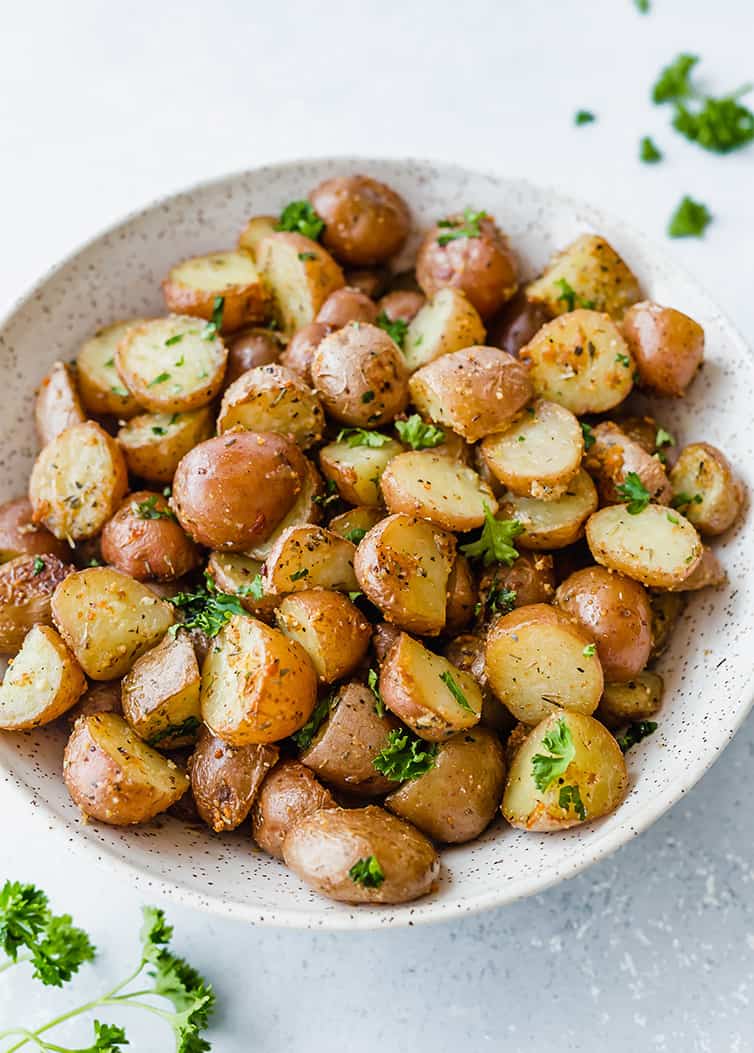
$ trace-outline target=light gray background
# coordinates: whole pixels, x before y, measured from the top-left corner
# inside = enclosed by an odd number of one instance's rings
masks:
[[[754,237],[753,149],[724,159],[705,154],[669,132],[667,112],[651,106],[646,95],[657,70],[682,49],[700,53],[710,89],[726,91],[751,78],[753,15],[750,0],[654,0],[651,16],[638,15],[631,0],[463,0],[314,3],[303,0],[103,3],[27,2],[4,6],[0,31],[0,309],[61,255],[127,210],[200,178],[287,157],[336,153],[446,157],[555,185],[621,214],[659,241],[672,208],[686,191],[707,202],[717,218],[703,242],[673,243],[670,250],[700,277],[749,338],[754,330],[751,254]],[[313,1053],[340,1048],[356,1051],[547,1050],[745,1053],[754,1049],[754,813],[750,805],[754,728],[751,720],[702,783],[649,832],[580,877],[541,896],[453,925],[355,936],[252,929],[170,906],[179,948],[214,980],[222,1004],[212,1036],[215,1052],[284,1051],[297,1041]],[[75,986],[85,997],[125,972],[134,944],[140,901],[125,881],[106,878],[80,862],[54,832],[40,844],[26,841],[23,813],[0,789],[0,875],[36,881],[95,935],[102,957]],[[40,1022],[72,998],[3,977],[0,983],[0,1024]],[[172,1041],[130,1018],[131,1048],[140,1053],[164,1053]],[[637,140],[650,132],[668,154],[660,167],[637,164]],[[599,124],[575,130],[571,115],[582,106],[599,114]]]

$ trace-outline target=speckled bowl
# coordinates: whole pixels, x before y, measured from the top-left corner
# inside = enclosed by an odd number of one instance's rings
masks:
[[[69,799],[60,775],[65,727],[1,737],[0,754],[3,778],[17,789],[18,807],[28,809],[31,836],[44,836],[50,827],[65,831],[70,848],[90,853],[95,888],[101,884],[101,869],[112,869],[150,893],[156,889],[194,906],[253,922],[300,927],[356,929],[417,924],[496,906],[541,890],[581,870],[641,832],[694,785],[727,744],[749,710],[754,690],[754,541],[750,516],[716,547],[730,576],[729,588],[694,595],[660,666],[667,687],[658,733],[630,752],[631,793],[618,812],[585,828],[555,835],[524,834],[497,824],[474,844],[445,851],[442,882],[435,894],[410,906],[353,909],[316,897],[279,863],[255,849],[246,830],[221,838],[166,817],[146,827],[124,830],[84,822]],[[115,319],[163,312],[159,281],[176,259],[234,244],[242,224],[251,214],[275,212],[328,175],[365,171],[394,185],[412,205],[417,230],[439,216],[471,204],[491,211],[507,231],[527,274],[536,273],[551,253],[583,231],[598,230],[614,244],[640,278],[648,296],[688,312],[705,326],[708,360],[688,399],[663,404],[660,417],[681,441],[704,438],[724,448],[751,489],[754,484],[754,431],[750,424],[754,362],[740,336],[696,283],[638,234],[595,209],[529,184],[434,162],[355,159],[328,159],[282,164],[226,177],[161,201],[126,219],[69,257],[21,301],[0,328],[0,363],[3,375],[0,435],[0,500],[24,493],[35,452],[31,407],[32,390],[56,358],[69,359],[92,330]]]

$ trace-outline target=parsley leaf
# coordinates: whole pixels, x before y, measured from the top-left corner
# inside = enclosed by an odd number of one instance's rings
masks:
[[[652,100],[657,104],[668,102],[676,102],[689,97],[692,92],[690,81],[690,74],[694,67],[699,61],[699,57],[686,53],[680,53],[673,62],[662,70],[652,90]]]
[[[655,439],[655,447],[660,449],[665,446],[675,446],[676,444],[675,438],[667,431],[663,427],[658,427]]]
[[[375,394],[373,390],[368,390],[363,392],[361,396],[361,401],[363,404],[367,404],[373,401],[375,397]]]
[[[240,587],[237,594],[241,596],[246,596],[250,595],[253,599],[258,601],[262,599],[264,595],[264,582],[261,574],[257,573],[254,577],[251,582]]]
[[[446,671],[438,676],[446,686],[459,706],[471,714],[476,715],[474,710],[469,703],[463,691],[452,675],[450,671]]]
[[[0,891],[0,946],[13,963],[19,961],[19,950],[24,949],[27,953],[25,957],[34,965],[34,977],[46,985],[60,987],[76,973],[82,964],[95,958],[95,949],[84,931],[73,926],[70,914],[55,915],[50,911],[46,894],[35,886],[7,880]]]
[[[386,743],[373,760],[373,767],[390,780],[399,782],[418,778],[434,767],[437,750],[437,745],[418,738],[406,729],[395,729],[389,732]]]
[[[642,512],[650,502],[650,494],[636,472],[628,472],[623,483],[616,486],[616,492],[627,504],[627,510],[630,515],[636,515]]]
[[[554,729],[548,732],[543,739],[543,745],[549,754],[535,754],[532,759],[532,772],[535,784],[540,791],[546,791],[552,783],[564,774],[574,759],[576,752],[570,729],[562,717]]]
[[[317,258],[316,253],[310,252],[299,252],[297,255],[299,260],[303,262],[316,260]]]
[[[485,522],[478,540],[461,546],[461,551],[471,558],[482,558],[485,567],[495,562],[503,562],[510,566],[520,555],[510,542],[523,532],[523,526],[516,520],[498,520],[492,513],[488,505],[484,503]]]
[[[377,888],[381,885],[384,880],[384,874],[378,861],[374,854],[368,857],[359,859],[348,871],[350,877],[354,883],[363,885],[364,887]]]
[[[470,208],[466,208],[463,213],[463,220],[458,218],[441,220],[436,225],[445,231],[437,237],[437,243],[441,246],[445,246],[452,241],[463,238],[476,238],[481,236],[480,224],[487,216],[486,211],[475,211]]]
[[[325,494],[319,494],[314,496],[313,501],[321,507],[326,508],[333,503],[338,501],[340,497],[336,483],[331,479],[325,479]]]
[[[698,493],[693,495],[684,492],[680,492],[672,496],[670,503],[673,508],[678,509],[693,503],[701,504],[704,501],[702,495]]]
[[[218,591],[210,575],[205,572],[205,584],[197,586],[195,592],[180,592],[171,599],[172,604],[185,612],[184,621],[173,626],[169,631],[174,634],[182,628],[187,630],[196,628],[213,638],[234,615],[248,615],[237,597]]]
[[[582,126],[596,121],[596,118],[595,114],[588,110],[580,109],[575,115],[574,120],[575,126]]]
[[[578,785],[564,785],[560,789],[558,802],[559,806],[565,810],[569,810],[572,806],[578,817],[583,822],[586,817],[586,811],[581,798]]]
[[[713,216],[703,203],[694,200],[686,194],[678,205],[669,222],[668,233],[671,237],[677,238],[682,237],[702,237]]]
[[[221,329],[224,311],[224,306],[225,300],[223,296],[218,296],[214,299],[211,320],[205,326],[202,332],[202,339],[209,341],[215,339]]]
[[[644,136],[640,142],[639,156],[641,161],[645,163],[657,163],[663,159],[663,154],[649,136]]]
[[[199,729],[201,722],[196,716],[189,716],[179,724],[170,724],[156,733],[146,740],[148,745],[155,747],[167,739],[175,737],[181,737],[192,734]]]
[[[161,372],[148,383],[147,387],[151,388],[152,387],[160,384],[170,379],[171,374],[168,372]]]
[[[36,556],[34,560],[33,567],[33,576],[37,576],[43,572],[45,568],[45,562],[40,556]]]
[[[343,535],[344,539],[358,545],[367,533],[366,529],[357,527],[353,527],[345,532]],[[361,594],[359,593],[355,595]]]
[[[593,434],[593,430],[591,426],[584,422],[580,422],[584,443],[584,450],[587,451],[595,444],[596,440]]]
[[[297,232],[314,241],[318,240],[325,226],[324,222],[319,216],[309,201],[303,200],[295,200],[286,205],[281,214],[275,229],[278,231]]]
[[[591,657],[595,656],[596,652],[596,646],[594,643],[590,643],[583,648],[582,653],[584,657]]]
[[[385,716],[385,706],[383,698],[379,689],[379,677],[377,672],[374,668],[370,668],[367,675],[367,682],[368,686],[375,698],[375,709],[379,717]]]
[[[300,580],[307,577],[309,574],[309,569],[305,567],[295,572],[290,575],[290,579],[292,582]]]
[[[622,752],[624,753],[633,746],[637,744],[647,737],[655,732],[658,726],[656,722],[644,720],[630,724],[622,735],[616,736],[616,740]]]
[[[390,320],[385,311],[381,311],[377,318],[377,326],[384,330],[393,340],[400,349],[403,349],[406,335],[408,327],[408,323],[401,319]]]
[[[640,13],[644,14],[649,13],[650,9],[650,0],[634,0],[635,6]]]
[[[155,507],[159,496],[155,495],[151,495],[142,502],[131,502],[130,511],[139,518],[145,520],[156,520],[161,519],[172,520],[176,520],[176,516],[170,508],[161,508]]]
[[[502,614],[508,613],[514,609],[517,597],[516,591],[505,587],[500,587],[496,581],[491,584],[487,594],[484,605],[487,614],[493,614],[497,613]],[[479,606],[481,612],[481,603]]]
[[[164,346],[172,346],[176,344],[182,340],[184,335],[183,333],[178,333],[164,340]]]
[[[594,301],[586,300],[579,296],[569,283],[566,278],[562,277],[553,282],[560,290],[560,294],[556,299],[565,303],[569,313],[579,307],[586,309],[594,309],[595,305]]]
[[[679,102],[673,121],[674,128],[686,138],[709,151],[722,154],[744,147],[754,139],[754,114],[738,101],[741,95],[750,90],[750,86],[746,86],[734,94],[720,98],[707,97],[699,109],[692,110]]]
[[[445,434],[442,429],[432,424],[426,424],[418,414],[412,414],[406,421],[395,421],[395,428],[402,442],[410,446],[415,450],[437,447],[445,441]]]
[[[334,695],[329,695],[318,702],[311,716],[305,725],[290,737],[299,749],[304,750],[308,748],[319,729],[329,715],[334,701]]]
[[[389,437],[381,433],[357,427],[341,429],[336,437],[338,442],[347,442],[348,446],[352,448],[363,446],[374,448],[380,448],[387,444],[391,441]]]

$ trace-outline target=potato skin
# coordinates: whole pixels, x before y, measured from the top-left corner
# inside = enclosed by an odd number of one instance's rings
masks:
[[[389,321],[403,321],[407,324],[411,322],[418,312],[425,305],[426,299],[422,293],[410,290],[394,290],[381,297],[377,304],[378,314],[384,313]]]
[[[52,625],[51,600],[56,587],[75,569],[72,564],[64,562],[56,556],[47,554],[36,556],[30,554],[16,557],[0,566],[0,654],[15,654],[20,648],[27,633],[34,624]]]
[[[148,744],[163,751],[193,745],[201,719],[199,703],[200,679],[199,668],[193,643],[185,632],[174,635],[166,634],[158,645],[138,658],[121,683],[121,702],[123,715],[135,732]]]
[[[53,555],[65,561],[70,554],[70,548],[64,541],[57,538],[45,528],[33,522],[33,512],[31,504],[25,496],[7,502],[0,507],[0,564],[24,555]]]
[[[328,413],[336,420],[348,425],[359,427],[377,427],[391,421],[404,410],[408,402],[408,373],[400,351],[390,337],[381,328],[365,323],[351,323],[323,339],[316,348],[311,363],[312,382]]]
[[[296,760],[283,760],[269,772],[257,794],[251,808],[252,836],[259,847],[276,858],[283,859],[283,843],[288,832],[299,820],[321,809],[338,807],[330,791],[321,785],[310,769]]]
[[[661,504],[668,504],[671,497],[671,486],[664,467],[658,458],[651,455],[637,442],[627,436],[616,423],[604,421],[592,429],[593,443],[585,456],[584,464],[597,483],[602,503],[621,503],[626,499],[618,492],[618,487],[624,483],[629,472],[636,474],[648,492],[652,501]]]
[[[478,597],[477,586],[468,559],[460,553],[456,558],[448,578],[446,596],[446,617],[445,632],[453,634],[460,631],[467,626],[473,616]]]
[[[722,534],[732,526],[740,514],[744,499],[744,491],[741,483],[734,475],[730,464],[721,450],[708,443],[700,442],[684,447],[670,474],[670,484],[677,499],[684,493],[693,499],[687,504],[678,504],[684,515],[702,534],[713,536]]]
[[[280,357],[280,364],[300,375],[308,385],[312,386],[311,365],[314,353],[320,342],[334,330],[331,326],[316,321],[303,326],[295,332],[291,338],[285,351]]]
[[[272,330],[256,327],[251,327],[240,331],[227,341],[228,354],[224,382],[225,390],[245,372],[258,366],[276,363],[286,346],[278,334]]]
[[[145,490],[132,493],[103,528],[101,539],[102,556],[107,563],[140,581],[150,580],[167,581],[178,579],[196,567],[200,560],[199,550],[174,519],[167,500],[162,494]],[[140,515],[138,506],[147,504],[147,518]]]
[[[378,311],[376,305],[367,295],[356,289],[346,286],[331,293],[319,310],[315,322],[329,326],[334,330],[342,327],[352,322],[361,322],[376,324]]]
[[[204,822],[216,832],[232,830],[238,827],[248,816],[257,793],[268,772],[276,764],[279,754],[278,748],[270,745],[253,744],[241,747],[231,747],[202,726],[196,746],[189,762],[191,786],[198,813]]]
[[[46,725],[71,709],[86,689],[86,679],[77,661],[56,631],[47,625],[34,625],[25,638],[18,655],[11,659],[0,687],[0,730],[19,731]]]
[[[221,330],[225,333],[237,330],[246,325],[264,320],[269,308],[269,295],[256,269],[250,261],[250,253],[229,250],[186,259],[172,267],[162,284],[163,294],[168,311],[175,314],[197,317],[208,321],[213,318],[214,305],[219,296],[223,299]],[[198,266],[208,268],[209,275],[202,275],[203,281],[187,280],[187,269]],[[227,277],[229,268],[235,271],[234,280],[229,281]]]
[[[474,237],[459,237],[442,246],[439,239],[450,231],[448,227],[436,225],[424,236],[418,251],[416,269],[417,278],[423,292],[430,297],[441,288],[451,286],[462,290],[483,319],[491,318],[516,291],[518,286],[518,268],[516,259],[505,238],[492,217],[486,215],[479,222],[479,235]],[[465,224],[464,216],[456,215],[445,221],[457,228]]]
[[[330,178],[319,184],[309,195],[312,206],[325,223],[322,242],[343,263],[353,266],[369,266],[383,263],[401,249],[408,235],[411,219],[408,207],[402,197],[384,183],[363,175]]]
[[[479,597],[482,604],[481,616],[482,620],[495,611],[494,599],[498,596],[498,608],[502,592],[512,592],[516,595],[510,599],[510,609],[536,604],[552,603],[555,592],[555,576],[552,555],[535,552],[521,552],[519,556],[510,566],[500,563],[494,564],[483,571],[479,581]]]
[[[192,449],[179,463],[174,477],[172,503],[181,526],[196,542],[218,550],[243,551],[266,539],[291,508],[302,486],[307,469],[305,460],[295,443],[273,433],[235,432],[204,441]]]
[[[657,395],[681,397],[694,378],[704,358],[704,330],[698,323],[680,311],[648,301],[635,304],[627,310],[623,319],[622,331],[636,362],[641,384]]]
[[[346,284],[350,287],[356,289],[375,300],[383,294],[387,289],[392,276],[388,268],[384,266],[369,268],[348,268],[345,272]]]
[[[489,323],[487,338],[489,345],[498,347],[516,358],[521,349],[532,339],[535,334],[551,317],[549,310],[542,304],[529,300],[524,290],[519,290],[502,308]]]
[[[504,754],[497,735],[486,728],[478,727],[460,733],[439,745],[434,765],[428,772],[418,778],[405,783],[386,798],[385,808],[412,823],[435,841],[458,844],[472,840],[480,835],[493,819],[500,805],[504,789],[506,768]]]
[[[411,901],[429,893],[436,885],[440,869],[439,857],[431,842],[411,825],[375,805],[359,809],[324,809],[309,815],[298,821],[287,834],[283,846],[284,862],[308,885],[329,898],[348,903],[399,903]],[[376,887],[367,887],[352,880],[348,871],[360,861],[375,855],[385,879]]]
[[[68,428],[86,420],[77,389],[74,371],[70,366],[58,360],[42,381],[36,395],[35,406],[35,423],[40,446],[44,446]]]
[[[322,682],[331,683],[353,673],[367,652],[371,635],[371,625],[354,604],[342,593],[329,589],[317,588],[291,594],[283,599],[276,611],[277,626],[290,638],[297,639],[307,652]]]
[[[606,683],[604,693],[596,713],[597,718],[610,729],[617,729],[631,721],[650,720],[660,709],[664,687],[662,677],[655,673],[646,670],[626,683]]]
[[[595,643],[606,681],[623,682],[631,680],[643,670],[649,659],[652,643],[651,623],[652,614],[648,596],[642,585],[631,579],[597,566],[591,566],[575,572],[557,588],[555,603],[574,619]]]

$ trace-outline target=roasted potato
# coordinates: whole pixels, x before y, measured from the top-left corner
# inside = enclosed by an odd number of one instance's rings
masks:
[[[276,312],[285,333],[292,333],[313,321],[330,294],[345,284],[341,269],[326,249],[314,241],[298,233],[278,232],[270,235],[261,242],[256,253],[258,265],[272,294]]]
[[[287,346],[280,334],[270,329],[255,327],[250,327],[242,330],[227,339],[228,355],[224,380],[225,390],[247,370],[276,363]]]
[[[323,481],[313,464],[307,460],[305,464],[306,471],[301,488],[292,507],[267,538],[248,547],[248,554],[258,560],[265,560],[275,546],[282,535],[290,528],[319,523],[322,515]]]
[[[0,564],[24,555],[54,555],[63,561],[70,556],[70,548],[64,541],[55,537],[50,531],[34,522],[32,506],[25,496],[11,500],[0,506]]]
[[[309,195],[312,205],[325,224],[322,240],[325,246],[344,264],[361,267],[383,263],[400,251],[409,233],[411,218],[407,204],[401,196],[385,184],[365,175],[353,175],[328,179],[318,185]]]
[[[328,529],[356,545],[358,545],[368,531],[384,517],[384,511],[374,507],[356,506],[334,517],[328,524]]]
[[[506,734],[515,722],[511,714],[493,693],[489,686],[486,674],[484,657],[485,643],[483,636],[470,633],[464,633],[450,639],[444,649],[445,657],[460,670],[471,674],[481,690],[483,699],[480,725],[490,728],[501,734]]]
[[[488,630],[485,653],[485,669],[491,689],[518,720],[529,725],[536,725],[549,714],[562,709],[590,715],[595,709],[601,696],[604,682],[602,668],[593,640],[580,626],[561,610],[545,604],[537,604],[517,609],[494,620]]]
[[[385,745],[390,732],[399,727],[398,722],[388,713],[377,713],[375,696],[368,687],[354,681],[341,686],[334,697],[328,717],[320,727],[311,743],[300,755],[301,762],[311,769],[323,783],[343,792],[363,796],[372,797],[384,794],[394,788],[394,783],[375,768],[373,762]]]
[[[222,389],[228,353],[221,339],[209,325],[203,326],[193,317],[176,315],[152,320],[128,329],[118,344],[115,355],[116,369],[125,386],[142,406],[154,413],[183,413],[209,404]]]
[[[317,322],[311,322],[298,329],[291,337],[285,351],[280,357],[280,364],[301,376],[307,385],[312,385],[311,364],[315,350],[324,337],[328,335],[333,331],[331,327]]]
[[[129,825],[149,821],[178,801],[188,788],[189,780],[182,768],[147,745],[135,734],[123,718],[113,713],[100,713],[79,718],[66,745],[63,763],[63,777],[73,802],[87,815],[96,820],[113,825]]]
[[[116,510],[127,490],[127,470],[125,460],[118,444],[96,422],[88,421],[68,428],[47,444],[36,459],[29,482],[29,495],[35,523],[42,523],[57,537],[71,542],[94,537]]]
[[[717,588],[727,583],[727,574],[714,551],[707,546],[703,546],[702,557],[688,576],[679,583],[671,587],[671,591],[697,591],[703,588],[710,587]]]
[[[486,347],[470,347],[440,357],[412,374],[409,386],[412,401],[421,414],[436,422],[446,425],[469,442],[475,442],[486,435],[505,430],[531,398],[532,390],[527,369],[519,362],[498,349]]]
[[[258,215],[249,219],[238,238],[238,249],[249,254],[252,259],[256,259],[259,246],[266,237],[277,232],[279,221],[277,216],[267,215]]]
[[[533,337],[540,328],[552,317],[550,311],[542,304],[529,300],[524,290],[520,290],[502,308],[489,323],[488,344],[499,348],[515,357],[519,352]]]
[[[347,285],[360,291],[369,297],[375,300],[383,295],[391,284],[392,274],[386,266],[367,268],[347,268],[345,272]]]
[[[269,312],[269,294],[250,254],[244,251],[228,251],[190,258],[182,261],[172,268],[161,284],[168,311],[178,315],[198,317],[209,322],[219,317],[218,328],[225,334],[249,324],[263,321]]]
[[[523,551],[510,566],[503,563],[494,563],[483,571],[479,580],[479,598],[481,605],[480,613],[482,621],[497,613],[506,613],[510,610],[534,604],[550,603],[554,598],[556,581],[552,555]]]
[[[626,500],[621,490],[631,473],[637,476],[652,501],[659,504],[668,504],[671,497],[671,487],[663,464],[656,456],[652,456],[638,443],[627,436],[616,423],[605,421],[596,426],[591,433],[593,441],[584,461],[585,466],[597,483],[602,503],[620,503]]]
[[[652,612],[652,648],[649,660],[653,661],[664,653],[668,646],[675,626],[685,606],[686,600],[682,595],[673,592],[663,591],[649,593],[650,604]]]
[[[56,588],[75,568],[69,563],[63,561],[56,556],[47,554],[34,556],[30,554],[18,557],[0,565],[0,654],[15,654],[21,647],[25,636],[35,624],[50,625],[52,621],[51,610],[51,597]]]
[[[485,519],[485,507],[494,514],[497,509],[497,501],[489,487],[483,482],[474,470],[434,451],[426,450],[415,450],[399,454],[391,459],[381,476],[380,485],[389,512],[418,516],[448,531],[468,532],[482,525]]]
[[[502,806],[503,816],[515,827],[541,832],[561,830],[607,815],[620,804],[628,790],[628,777],[624,757],[614,737],[594,718],[573,711],[551,714],[531,732],[514,756],[508,776]]]
[[[254,744],[238,747],[231,746],[212,734],[206,727],[202,726],[189,765],[192,792],[200,818],[216,832],[234,830],[246,820],[263,780],[276,763],[279,755],[278,748],[270,745]]]
[[[303,381],[298,374],[276,363],[248,370],[225,391],[217,421],[218,435],[239,427],[251,431],[276,433],[284,436],[305,449],[320,441],[324,428],[324,416],[317,396]]]
[[[280,601],[280,597],[265,595],[262,577],[263,563],[259,560],[239,553],[211,552],[208,561],[206,571],[220,591],[238,597],[242,605],[249,613],[266,621],[270,621]]]
[[[101,536],[101,550],[104,561],[140,581],[150,580],[169,581],[180,578],[196,567],[200,561],[199,551],[177,522],[167,500],[162,494],[143,490],[129,495],[112,518],[104,526]]]
[[[662,678],[659,674],[645,670],[627,682],[606,683],[603,695],[595,715],[603,723],[610,729],[617,729],[629,722],[651,719],[660,709],[664,687]]]
[[[550,401],[558,403],[577,415],[606,412],[621,403],[631,391],[635,366],[631,353],[616,324],[608,315],[585,309],[577,309],[546,323],[520,351],[520,359],[530,367],[530,379],[536,394]]]
[[[75,655],[87,676],[94,680],[109,680],[122,677],[142,654],[156,645],[175,621],[172,605],[161,599],[147,586],[110,567],[95,567],[69,574],[56,588],[52,597],[52,618],[63,638]]]
[[[244,551],[267,539],[294,504],[308,474],[305,458],[294,443],[277,434],[239,431],[207,440],[196,446],[182,458],[175,472],[171,502],[181,526],[196,542],[218,550]]]
[[[530,283],[525,290],[530,301],[544,305],[551,314],[560,315],[579,307],[588,307],[620,319],[628,307],[640,298],[640,290],[638,280],[625,263],[605,239],[596,235],[584,234],[552,258],[541,277]]]
[[[430,298],[440,289],[448,286],[460,289],[464,293],[483,319],[491,318],[516,292],[518,285],[518,268],[516,259],[506,239],[491,216],[483,212],[472,212],[468,208],[464,214],[451,216],[432,227],[422,241],[418,251],[416,267],[417,278],[423,292]]]
[[[430,651],[406,633],[402,633],[390,650],[380,669],[379,689],[386,706],[420,737],[429,741],[442,741],[455,733],[472,727],[479,722],[482,708],[482,696],[479,686],[473,677],[454,666],[447,659]]]
[[[286,865],[316,891],[332,899],[350,903],[401,903],[416,899],[432,891],[439,877],[440,861],[435,849],[426,837],[409,824],[378,807],[372,805],[358,809],[329,808],[311,813],[294,824],[283,841],[283,855]]]
[[[719,535],[731,527],[738,517],[743,506],[744,496],[742,485],[735,477],[727,458],[719,449],[707,443],[694,443],[683,448],[677,461],[670,473],[670,483],[673,495],[672,503],[703,535],[714,536]]]
[[[657,454],[660,449],[657,442],[659,428],[658,423],[652,416],[621,416],[615,422],[622,432],[630,439],[651,455]]]
[[[389,462],[397,455],[403,452],[404,448],[400,443],[385,436],[376,440],[380,445],[354,444],[346,434],[342,439],[323,446],[319,452],[320,468],[327,479],[335,483],[341,497],[348,503],[375,508],[382,506],[381,477]]]
[[[181,414],[157,413],[140,414],[131,419],[119,430],[117,438],[124,455],[128,469],[132,474],[154,482],[170,483],[181,460],[192,448],[210,438],[214,430],[210,410],[205,408]]]
[[[426,298],[420,292],[409,290],[394,290],[381,297],[377,304],[378,313],[385,316],[390,322],[401,321],[407,324],[411,323],[426,302]],[[476,339],[474,343],[482,342]]]
[[[334,291],[321,306],[316,317],[316,322],[327,325],[334,330],[353,322],[376,324],[378,312],[376,304],[370,297],[356,289],[346,286]]]
[[[519,419],[503,432],[485,437],[481,444],[482,454],[491,472],[514,494],[544,500],[552,500],[562,496],[579,470],[583,451],[583,436],[579,422],[569,409],[541,398],[527,409]]]
[[[36,395],[35,406],[35,423],[40,446],[44,447],[68,428],[83,423],[86,419],[80,400],[73,369],[68,365],[58,360],[42,381]]]
[[[651,623],[652,613],[648,595],[642,585],[635,581],[597,566],[593,566],[577,571],[560,584],[555,595],[555,603],[572,618],[595,644],[605,678],[608,682],[625,682],[634,679],[645,667],[649,659],[652,643]]]
[[[16,656],[11,659],[0,687],[0,730],[9,731],[25,730],[47,724],[73,707],[86,689],[86,679],[77,661],[55,630],[45,625],[34,625],[27,634]]]
[[[199,667],[192,642],[183,632],[174,635],[166,635],[158,645],[138,658],[124,678],[121,687],[121,699],[123,715],[136,733],[151,746],[163,749],[173,749],[193,744],[202,719],[199,701],[200,679]]]
[[[478,312],[461,290],[449,286],[438,290],[435,294],[415,315],[409,324],[404,343],[405,364],[412,373],[421,367],[441,356],[467,347],[484,344],[486,335],[484,324]],[[408,292],[393,292],[390,297],[419,295]]]
[[[321,682],[330,683],[352,674],[357,668],[367,652],[371,635],[371,625],[349,599],[340,592],[321,588],[315,588],[285,596],[275,613],[277,627],[288,637],[299,642],[310,658]]]
[[[67,714],[67,718],[73,723],[81,716],[86,716],[106,712],[122,715],[121,688],[121,681],[108,681],[96,682],[90,685],[81,696],[76,704]]]
[[[458,554],[455,559],[447,583],[445,632],[450,633],[459,632],[468,625],[474,615],[478,598],[477,586],[469,562],[464,555]]]
[[[377,661],[380,666],[383,663],[392,646],[397,640],[401,634],[401,630],[397,626],[385,621],[374,624],[371,644]]]
[[[115,366],[115,353],[118,345],[131,327],[145,324],[146,319],[138,318],[117,322],[97,330],[93,336],[82,345],[76,359],[76,383],[83,407],[89,414],[114,416],[121,420],[130,419],[141,412],[141,406],[133,396],[124,386]]]
[[[502,747],[496,734],[486,728],[478,727],[457,734],[439,745],[433,767],[424,774],[405,783],[386,798],[385,808],[408,821],[436,841],[447,843],[463,843],[478,837],[493,819],[500,805],[505,784],[506,766]]]
[[[299,820],[319,810],[336,807],[336,803],[329,790],[322,786],[308,768],[296,760],[284,760],[275,766],[266,777],[253,802],[251,810],[253,840],[264,850],[277,858],[283,859],[283,843],[288,832]]]
[[[657,395],[682,396],[701,366],[704,356],[704,329],[696,322],[682,312],[648,301],[633,305],[626,313],[622,325],[623,335],[636,362],[640,384]]]
[[[455,554],[455,539],[426,521],[399,514],[388,516],[371,529],[359,544],[354,564],[358,585],[372,603],[380,609],[387,620],[408,631],[424,635],[437,635],[443,630],[446,619],[447,585]]]
[[[285,530],[266,559],[263,577],[265,594],[278,595],[304,591],[318,587],[346,592],[358,591],[359,587],[354,572],[355,545],[329,530],[311,525],[303,525]]]
[[[401,352],[388,334],[378,327],[364,323],[351,323],[325,337],[315,349],[311,364],[312,383],[319,395],[326,411],[336,420],[355,427],[377,427],[392,420],[405,409],[408,402],[408,374]]]
[[[595,561],[651,587],[671,589],[689,576],[701,559],[703,550],[701,540],[691,523],[682,515],[663,506],[650,504],[637,514],[631,514],[626,505],[615,505],[604,508],[590,517],[586,526],[587,541]]]
[[[313,665],[301,645],[257,619],[243,615],[236,615],[226,622],[216,637],[203,665],[200,698],[203,719],[212,732],[233,746],[274,743],[296,732],[309,720],[316,702],[317,678]]]
[[[572,544],[582,536],[585,524],[598,505],[597,491],[589,475],[581,468],[561,497],[551,500],[544,500],[507,494],[501,501],[498,513],[498,519],[516,519],[524,530],[516,539],[516,546],[536,550],[559,549]]]

